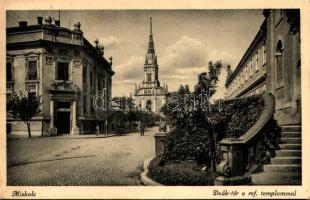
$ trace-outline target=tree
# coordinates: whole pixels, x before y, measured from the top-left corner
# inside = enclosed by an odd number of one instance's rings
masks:
[[[13,116],[13,118],[18,120],[19,119],[25,122],[27,125],[28,135],[30,139],[31,137],[31,129],[30,124],[31,118],[35,116],[40,113],[40,108],[39,110],[40,102],[40,97],[27,96],[22,93],[21,91],[19,95],[14,91],[13,91],[11,97],[9,101],[9,110],[6,112],[10,112]]]
[[[220,60],[214,63],[211,60],[208,64],[208,68],[209,70],[206,74],[206,72],[199,74],[198,79],[198,83],[196,84],[194,92],[196,97],[197,96],[202,94],[206,94],[202,100],[202,98],[198,98],[199,111],[206,110],[205,106],[208,106],[210,103],[210,98],[215,94],[218,80],[219,80],[219,76],[222,68],[222,64]],[[215,172],[216,160],[216,153],[217,137],[213,127],[211,123],[210,125],[207,120],[208,114],[208,112],[203,112],[205,113],[205,117],[204,118],[205,124],[209,124],[212,131],[209,131],[210,146],[211,162],[211,170]]]
[[[167,144],[165,148],[166,154],[164,152],[164,159],[168,160],[171,159],[187,159],[191,160],[195,159],[199,162],[209,163],[212,171],[215,171],[216,161],[216,134],[212,126],[207,119],[208,114],[207,110],[210,102],[210,98],[215,94],[219,77],[222,67],[221,61],[211,62],[208,63],[208,71],[198,74],[198,82],[195,86],[193,92],[189,91],[188,86],[181,85],[178,91],[170,93],[167,99],[167,103],[162,108],[162,110],[168,119],[169,123],[174,127],[174,129],[167,139]]]

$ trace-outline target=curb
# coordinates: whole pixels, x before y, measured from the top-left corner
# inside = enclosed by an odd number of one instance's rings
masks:
[[[144,161],[143,166],[144,171],[141,174],[141,183],[142,181],[143,185],[148,186],[164,186],[164,185],[157,182],[148,177],[147,174],[149,170],[148,169],[149,165],[151,161],[154,157],[150,158],[149,158]]]

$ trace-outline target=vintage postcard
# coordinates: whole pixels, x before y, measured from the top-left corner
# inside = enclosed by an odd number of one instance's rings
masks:
[[[117,199],[220,199],[224,198],[261,199],[274,198],[289,199],[310,197],[309,186],[309,125],[309,65],[309,1],[276,1],[272,3],[265,1],[250,3],[246,1],[83,1],[6,1],[1,4],[1,64],[7,66],[1,68],[1,130],[0,199],[44,199],[48,198]]]

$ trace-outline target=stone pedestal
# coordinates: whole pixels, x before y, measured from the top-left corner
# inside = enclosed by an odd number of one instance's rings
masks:
[[[215,179],[215,185],[246,185],[251,184],[251,175],[246,172],[246,168],[247,164],[245,152],[247,151],[246,147],[241,143],[238,143],[238,139],[225,139],[220,143],[221,145],[221,149],[223,153],[223,158],[222,162],[218,165],[217,166],[216,171],[221,175]]]
[[[158,132],[154,135],[155,141],[155,155],[157,156],[161,154],[163,154],[164,150],[164,145],[167,135],[167,133],[165,132]]]

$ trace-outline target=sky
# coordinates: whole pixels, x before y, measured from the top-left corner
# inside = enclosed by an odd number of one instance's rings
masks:
[[[112,68],[115,74],[112,78],[112,96],[119,96],[128,95],[134,91],[135,83],[140,84],[143,79],[143,70],[145,57],[147,50],[149,35],[149,18],[152,17],[153,25],[153,35],[159,68],[159,79],[161,83],[167,83],[169,91],[174,91],[178,89],[181,84],[188,84],[192,90],[197,81],[198,74],[207,71],[208,62],[220,60],[225,64],[230,64],[234,70],[257,33],[264,19],[262,10],[254,9],[250,10],[70,10],[60,10],[60,16],[61,26],[73,29],[73,24],[78,21],[81,23],[81,28],[87,40],[94,44],[94,40],[98,38],[105,48],[104,56],[107,58],[113,56],[113,64]],[[36,24],[36,16],[50,16],[55,19],[59,19],[59,10],[53,10],[43,11],[37,10],[35,11],[7,11],[7,27],[18,26],[18,21],[28,21],[28,24]],[[213,98],[224,98],[225,88],[226,72],[224,69],[220,76],[220,80],[218,84],[218,90]]]

